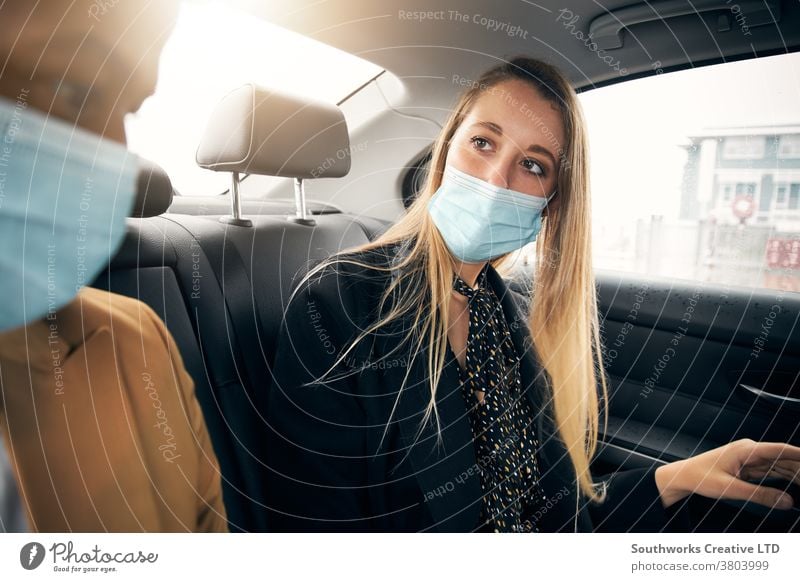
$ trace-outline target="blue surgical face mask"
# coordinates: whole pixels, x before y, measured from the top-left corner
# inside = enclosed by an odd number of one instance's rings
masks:
[[[125,234],[125,219],[131,212],[135,200],[138,158],[124,146],[37,111],[22,100],[16,102],[0,97],[0,331],[8,330],[51,315],[74,298],[80,288],[91,283],[116,252]]]
[[[431,217],[453,255],[462,262],[480,263],[519,249],[536,239],[541,227],[542,212],[555,193],[545,198],[496,186],[458,170],[451,166],[445,166],[441,185],[428,203],[428,209]]]

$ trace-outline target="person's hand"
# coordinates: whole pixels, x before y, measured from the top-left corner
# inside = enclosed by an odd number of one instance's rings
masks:
[[[776,488],[756,485],[747,480],[759,480],[765,477],[776,477],[800,485],[800,448],[785,443],[757,442],[750,439],[741,439],[696,456],[659,467],[655,473],[656,484],[660,492],[663,505],[667,507],[693,493],[716,499],[745,500],[780,509],[790,509],[794,502],[791,496]]]

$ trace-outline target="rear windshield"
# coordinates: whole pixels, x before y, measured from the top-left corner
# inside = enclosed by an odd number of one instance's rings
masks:
[[[381,71],[379,67],[362,59],[218,2],[198,3],[186,2],[182,5],[178,22],[162,54],[157,89],[136,114],[127,117],[126,126],[129,147],[137,153],[160,164],[169,174],[178,193],[186,196],[219,194],[230,186],[229,174],[201,169],[195,164],[195,153],[207,120],[214,107],[225,94],[244,83],[251,82],[268,88],[273,87],[335,103],[341,100]]]

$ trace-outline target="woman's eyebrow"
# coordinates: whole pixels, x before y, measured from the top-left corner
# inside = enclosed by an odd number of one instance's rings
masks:
[[[553,165],[554,167],[556,164],[556,160],[553,154],[546,148],[537,144],[532,144],[525,150],[529,152],[539,153],[548,157]],[[500,136],[503,136],[503,129],[497,124],[490,121],[478,121],[473,124],[473,126],[480,126],[486,128]]]

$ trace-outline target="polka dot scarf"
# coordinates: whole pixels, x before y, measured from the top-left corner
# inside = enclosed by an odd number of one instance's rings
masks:
[[[538,528],[532,517],[536,509],[546,498],[539,484],[539,470],[536,454],[539,444],[533,429],[533,411],[529,401],[521,391],[519,362],[501,305],[486,279],[487,264],[479,275],[475,290],[456,275],[453,288],[468,299],[469,327],[464,370],[459,366],[463,396],[466,402],[473,433],[483,495],[480,531],[509,532],[538,532]],[[483,402],[478,401],[478,391],[484,391]]]

